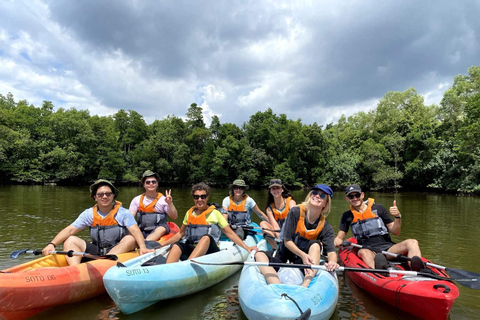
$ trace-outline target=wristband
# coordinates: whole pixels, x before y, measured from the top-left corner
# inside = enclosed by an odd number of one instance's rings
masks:
[[[55,249],[56,247],[56,246],[53,242],[50,242],[46,244],[48,245],[52,244],[54,247]]]
[[[401,219],[401,216],[395,216],[395,219]]]

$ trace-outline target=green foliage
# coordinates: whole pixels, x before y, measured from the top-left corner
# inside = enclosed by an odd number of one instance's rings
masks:
[[[90,116],[88,111],[61,108],[55,111],[52,102],[44,101],[41,107],[36,107],[23,100],[16,102],[12,94],[0,95],[0,183],[44,183],[50,181],[65,183],[86,183],[98,178],[106,178],[121,182],[138,183],[142,172],[148,169],[158,172],[163,184],[182,185],[203,181],[225,187],[235,179],[242,178],[251,186],[265,187],[270,178],[281,178],[289,187],[306,187],[319,183],[326,183],[335,188],[342,188],[351,183],[361,184],[365,189],[384,190],[417,190],[436,189],[451,192],[480,192],[480,67],[472,66],[466,75],[456,75],[453,85],[445,93],[440,105],[425,106],[423,98],[412,87],[403,92],[387,92],[374,110],[341,117],[337,123],[331,123],[324,129],[315,123],[307,126],[299,120],[289,120],[285,114],[276,115],[271,109],[254,113],[241,127],[230,123],[221,123],[218,116],[213,116],[210,128],[205,125],[202,108],[193,102],[187,111],[186,120],[175,116],[167,116],[148,125],[136,111],[120,109],[114,116]]]

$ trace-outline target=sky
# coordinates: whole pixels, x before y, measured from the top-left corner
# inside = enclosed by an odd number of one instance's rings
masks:
[[[12,93],[15,101],[24,100],[40,108],[44,100],[53,102],[55,109],[88,109],[91,115],[114,115],[119,109],[134,110],[143,116],[147,123],[173,115],[184,118],[191,103],[195,103],[203,108],[204,121],[209,124],[213,115],[217,115],[222,123],[234,123],[240,126],[256,113],[271,108],[275,114],[286,114],[289,119],[322,125],[336,122],[342,114],[349,116],[357,112],[372,110],[388,91],[404,91],[413,86],[425,100],[425,104],[439,104],[445,91],[450,88],[456,75],[467,75],[469,66],[480,65],[480,0],[422,0],[382,1],[360,0],[331,1],[196,0],[128,1],[68,0],[1,0],[0,5],[0,95]]]

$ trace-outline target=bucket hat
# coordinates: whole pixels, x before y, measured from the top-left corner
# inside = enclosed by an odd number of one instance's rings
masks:
[[[113,183],[110,182],[110,181],[103,179],[98,179],[90,186],[90,190],[91,196],[93,199],[96,194],[97,189],[101,186],[107,185],[108,186],[109,186],[114,194],[114,197],[118,196],[119,190],[114,187]]]

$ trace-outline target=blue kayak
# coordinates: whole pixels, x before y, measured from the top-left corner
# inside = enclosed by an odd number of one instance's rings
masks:
[[[103,279],[106,290],[121,311],[127,315],[141,310],[162,300],[184,296],[203,290],[220,282],[240,270],[241,265],[226,265],[222,266],[203,265],[186,260],[164,265],[165,258],[168,254],[168,248],[160,248],[154,253],[146,254],[113,267],[106,272]],[[215,253],[196,258],[195,261],[202,262],[230,262],[235,261],[244,262],[249,252],[230,241],[220,241],[220,251]],[[261,237],[257,236],[248,236],[244,241],[249,246],[255,246]]]
[[[329,319],[335,311],[338,298],[338,281],[335,273],[319,270],[314,278],[311,282],[308,288],[295,284],[267,284],[263,276],[256,265],[245,265],[241,274],[238,287],[240,304],[243,311],[247,318],[251,320],[262,319],[296,319],[311,312],[309,319]],[[259,250],[266,250],[266,244],[264,239],[257,246]],[[253,252],[248,256],[247,261],[255,261]]]

